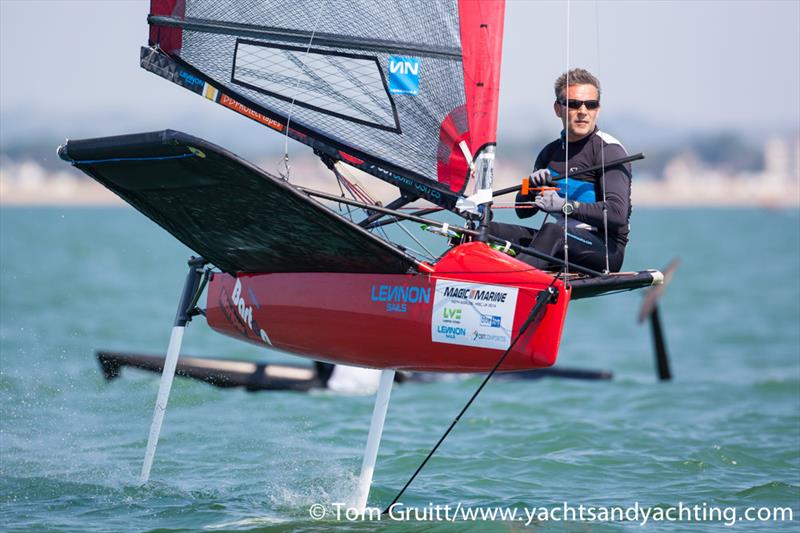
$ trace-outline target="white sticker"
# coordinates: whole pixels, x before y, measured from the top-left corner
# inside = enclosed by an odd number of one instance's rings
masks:
[[[431,324],[432,341],[453,344],[500,349],[507,349],[510,344],[518,292],[518,288],[447,280],[437,280],[436,284]]]

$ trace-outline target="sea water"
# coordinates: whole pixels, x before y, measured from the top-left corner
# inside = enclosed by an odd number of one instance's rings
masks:
[[[97,348],[164,354],[191,252],[140,214],[126,208],[3,208],[0,218],[0,531],[316,531],[329,528],[415,530],[421,527],[460,530],[611,531],[640,529],[644,510],[663,512],[681,506],[697,509],[691,521],[648,520],[645,528],[664,531],[797,530],[800,517],[800,222],[799,210],[685,209],[637,209],[625,269],[663,268],[675,255],[682,261],[660,305],[675,380],[658,384],[648,327],[635,324],[641,291],[576,302],[569,309],[558,365],[614,371],[613,381],[592,382],[557,379],[491,382],[402,498],[400,508],[417,514],[350,519],[340,510],[353,496],[372,408],[372,397],[329,393],[252,393],[176,378],[149,484],[137,484],[158,386],[157,375],[125,368],[117,381],[105,382],[93,354]],[[368,505],[378,508],[389,503],[481,381],[476,378],[396,385],[393,392]],[[189,324],[182,353],[190,355],[303,362],[217,335],[200,318]],[[456,509],[516,509],[519,517],[447,524]],[[783,521],[729,523],[730,512],[705,522],[713,508],[772,515],[784,508]],[[608,522],[582,522],[562,509],[580,510],[620,507],[629,516]],[[556,510],[528,521],[524,510]]]

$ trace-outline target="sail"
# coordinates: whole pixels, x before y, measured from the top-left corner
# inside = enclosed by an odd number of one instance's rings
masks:
[[[463,194],[470,176],[469,161],[478,159],[495,145],[504,0],[406,0],[388,3],[371,0],[151,0],[149,48],[143,49],[141,66],[308,145],[319,152],[368,172],[410,193],[451,209]]]

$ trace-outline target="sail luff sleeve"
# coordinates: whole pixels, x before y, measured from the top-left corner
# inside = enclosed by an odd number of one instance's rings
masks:
[[[462,49],[467,112],[470,120],[470,146],[474,157],[482,147],[496,144],[497,115],[499,96],[503,33],[504,27],[504,0],[485,0],[478,2],[467,0],[459,0],[459,11],[461,23]]]
[[[483,72],[496,55],[492,39],[502,39],[502,1],[481,2],[412,0],[385,3],[366,0],[153,0],[150,19],[152,48],[163,51],[200,82],[192,89],[220,103],[236,101],[229,107],[257,120],[259,115],[277,122],[265,124],[319,150],[334,157],[449,209],[463,193],[468,176],[468,163],[457,143],[466,138],[473,153],[494,140],[496,121],[496,92],[491,73],[500,66],[489,65],[490,76]],[[491,29],[488,50],[485,36],[487,23]],[[473,87],[467,87],[464,76],[469,76]],[[292,129],[284,131],[289,118]]]
[[[151,46],[158,44],[162,50],[168,53],[173,53],[180,50],[182,42],[182,30],[177,27],[164,26],[150,23],[149,44]],[[149,21],[150,17],[163,17],[180,20],[185,18],[185,4],[184,0],[151,0]]]
[[[439,144],[438,179],[449,184],[451,189],[463,192],[469,179],[469,165],[459,145],[464,142],[473,159],[477,160],[481,152],[496,143],[497,114],[504,17],[504,0],[459,0],[458,5],[460,34],[462,50],[463,85],[465,105],[452,110],[441,124]]]

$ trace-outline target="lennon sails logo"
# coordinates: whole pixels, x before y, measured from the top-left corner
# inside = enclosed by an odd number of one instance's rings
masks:
[[[439,325],[437,328],[437,333],[444,335],[447,339],[454,339],[457,337],[461,337],[465,336],[467,332],[464,327],[451,326],[445,325]]]
[[[390,94],[400,94],[417,95],[419,88],[419,78],[420,64],[419,59],[401,56],[391,56],[388,58],[389,72],[389,78],[388,82]]]
[[[386,285],[372,285],[370,299],[374,302],[379,302],[386,303],[386,311],[391,312],[407,312],[408,308],[407,304],[430,303],[430,295],[431,289],[422,287],[412,286]]]

